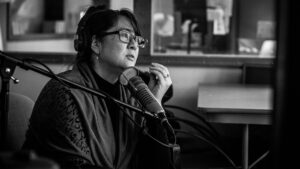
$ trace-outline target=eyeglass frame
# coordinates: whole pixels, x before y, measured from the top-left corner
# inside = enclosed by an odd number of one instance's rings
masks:
[[[119,30],[118,30],[110,32],[105,32],[98,34],[102,37],[109,35],[116,34],[120,35],[119,36],[119,39],[120,41],[128,44],[133,39],[138,43],[138,47],[143,48],[145,47],[148,41],[148,40],[144,38],[141,36],[136,35],[132,32],[126,29],[121,29]],[[129,33],[130,37],[129,35],[129,40],[128,42],[121,39],[121,32],[124,32]],[[142,40],[142,42],[145,42],[143,44],[139,44],[140,41],[135,40],[138,38],[141,38]]]

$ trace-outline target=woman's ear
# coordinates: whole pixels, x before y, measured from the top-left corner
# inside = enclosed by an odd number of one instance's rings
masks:
[[[92,37],[91,46],[92,51],[98,55],[100,54],[101,50],[101,42],[97,39],[95,35]]]

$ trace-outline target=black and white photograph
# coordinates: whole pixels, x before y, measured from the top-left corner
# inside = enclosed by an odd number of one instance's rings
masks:
[[[297,13],[300,9],[295,1],[275,0],[0,0],[0,169],[281,169],[296,168],[298,143],[297,131],[298,108],[295,103],[299,97],[298,83],[296,65],[299,51],[297,45],[299,31]]]

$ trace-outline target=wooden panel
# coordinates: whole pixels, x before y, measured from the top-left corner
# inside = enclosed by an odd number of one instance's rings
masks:
[[[139,23],[140,29],[141,27],[142,36],[147,39],[148,39],[149,42],[144,49],[140,49],[140,55],[145,55],[149,56],[150,54],[150,50],[151,28],[151,0],[135,0],[134,3],[134,12],[136,16]]]

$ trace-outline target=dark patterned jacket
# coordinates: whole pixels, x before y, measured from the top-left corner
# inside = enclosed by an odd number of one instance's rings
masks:
[[[148,119],[139,114],[126,108],[121,108],[111,100],[102,98],[75,88],[68,87],[56,80],[52,79],[44,87],[37,100],[32,114],[23,149],[30,149],[36,151],[39,155],[51,158],[60,164],[61,168],[107,168],[112,169],[169,168],[169,150],[150,139],[143,134],[145,130],[164,143],[168,143],[165,132],[156,120]],[[59,75],[83,86],[97,90],[112,90],[107,93],[114,93],[117,99],[134,106],[139,107],[138,102],[131,96],[130,91],[118,83],[111,86],[96,78],[94,74],[87,64],[79,63],[70,71],[65,72]]]

